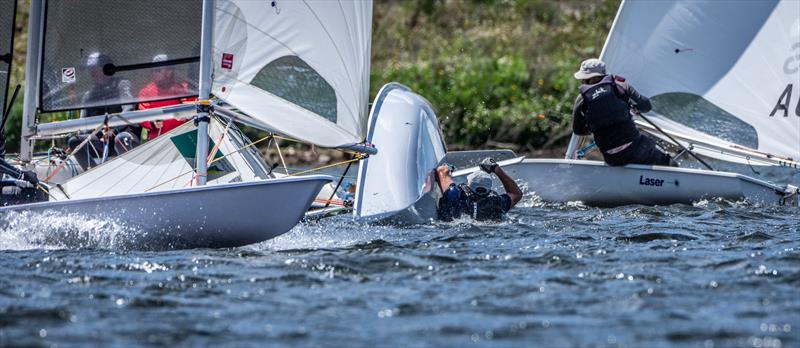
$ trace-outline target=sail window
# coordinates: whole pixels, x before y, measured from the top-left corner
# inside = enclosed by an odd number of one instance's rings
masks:
[[[759,143],[758,135],[754,127],[722,109],[700,96],[688,93],[675,92],[662,94],[651,98],[655,111],[675,121],[715,137],[744,146],[756,149]]]
[[[251,84],[325,118],[333,123],[337,123],[337,98],[333,88],[318,72],[297,56],[284,56],[271,62],[262,68],[254,78]]]
[[[181,98],[198,95],[199,61],[195,58],[199,56],[202,12],[202,3],[197,1],[123,0],[84,0],[80,1],[45,1],[44,33],[40,71],[40,109],[45,112],[80,109],[94,109],[98,112],[119,112],[138,103]],[[113,75],[106,67],[115,66]],[[150,65],[158,62],[162,66]]]

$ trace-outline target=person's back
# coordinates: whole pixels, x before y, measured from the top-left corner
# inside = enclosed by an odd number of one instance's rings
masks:
[[[605,153],[610,150],[636,140],[640,135],[630,114],[630,106],[622,100],[624,91],[620,91],[620,87],[612,76],[606,75],[598,82],[594,84],[584,84],[580,86],[580,96],[585,106],[584,112],[586,123],[595,140],[597,147]]]
[[[606,163],[613,166],[632,164],[672,165],[671,158],[656,148],[654,142],[649,138],[642,135],[636,127],[631,114],[631,108],[635,107],[639,112],[647,112],[651,110],[650,100],[640,94],[622,78],[606,74],[604,63],[598,59],[588,59],[581,64],[581,69],[575,73],[575,78],[582,81],[573,111],[573,132],[578,135],[593,135],[597,146],[601,152]]]
[[[522,192],[513,180],[492,160],[487,159],[481,166],[482,171],[471,174],[468,178],[468,184],[455,184],[450,175],[451,168],[445,165],[437,168],[437,176],[442,195],[439,204],[437,214],[438,218],[443,221],[451,221],[464,215],[479,221],[494,220],[499,220],[517,203],[521,200]],[[507,193],[500,194],[491,189],[491,178],[488,173],[494,173],[499,177]]]
[[[184,81],[177,81],[172,67],[153,68],[153,80],[140,90],[138,95],[140,100],[155,100],[153,101],[143,102],[138,105],[139,110],[158,108],[175,105],[196,100],[196,97],[163,99],[175,96],[185,96],[190,94],[190,87],[188,83]],[[188,120],[166,119],[168,120],[141,123],[141,126],[148,130],[148,140],[151,140],[185,123]],[[153,62],[163,62],[168,60],[168,56],[160,54],[153,57]]]

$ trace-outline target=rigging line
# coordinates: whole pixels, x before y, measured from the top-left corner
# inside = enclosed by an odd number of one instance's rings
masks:
[[[59,190],[67,199],[71,199],[70,197],[64,189],[62,185],[60,184],[55,184],[55,187],[59,189]]]
[[[320,170],[338,166],[344,164],[346,164],[359,161],[365,157],[359,156],[357,155],[352,159],[339,162],[327,165],[314,168],[286,175],[289,176],[295,176]]]
[[[217,158],[209,163],[212,164],[229,156],[242,151],[261,142],[270,138],[270,136],[266,136],[256,141],[250,143],[230,153],[226,154],[221,157]],[[146,192],[150,191],[155,188],[162,186],[167,183],[168,183],[185,175],[194,172],[194,169],[185,172],[180,174],[168,180],[155,185],[144,191]]]
[[[277,140],[275,140],[274,143],[278,153],[279,157],[279,158],[281,161],[282,166],[285,168],[287,168],[286,164],[281,152],[280,147]]]
[[[76,148],[71,150],[66,157],[68,158],[82,148],[93,137],[87,136]],[[49,182],[49,180],[53,178],[63,167],[66,161],[62,161],[62,162],[43,182]],[[88,134],[93,134],[97,132],[103,125],[101,124]]]
[[[207,166],[210,165],[210,164],[219,148],[222,142],[225,138],[228,132],[231,123],[229,122],[226,126],[223,132],[218,139],[217,142],[210,153],[208,155],[206,160],[207,164]]]
[[[271,135],[276,139],[284,140],[301,144],[307,144],[307,142],[293,138],[285,137],[286,136],[274,135],[275,134]],[[340,148],[333,148],[333,150],[335,150],[339,151],[343,153],[352,154],[361,154],[360,152],[350,151]]]
[[[351,167],[353,163],[352,161],[347,164],[347,165],[343,173],[337,183],[333,191],[328,199],[328,203],[324,206],[324,208],[328,208],[331,202],[336,194],[337,189],[338,190]],[[355,155],[353,159],[355,159]]]
[[[340,206],[344,207],[346,206],[344,201],[340,200],[330,199],[331,200],[320,199],[318,198],[314,200],[314,202],[319,203],[326,203],[326,205],[323,209],[328,207],[331,204]]]
[[[58,201],[59,200],[48,191],[44,186],[40,184],[36,184],[36,188],[37,188],[48,195],[49,196],[56,201]]]
[[[694,158],[697,160],[707,168],[712,171],[715,171],[710,165],[696,155],[690,150],[681,144],[670,135],[664,131],[657,125],[648,118],[646,117],[640,112],[637,110],[633,112],[639,116],[652,126],[656,128],[659,132],[667,137],[675,144],[680,148],[684,150]]]

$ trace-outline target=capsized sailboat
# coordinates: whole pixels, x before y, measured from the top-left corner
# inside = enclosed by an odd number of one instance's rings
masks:
[[[758,166],[771,166],[800,169],[800,100],[792,95],[800,86],[800,1],[661,1],[657,2],[623,1],[601,55],[612,73],[623,76],[644,95],[651,96],[655,110],[646,116],[653,124],[641,118],[635,119],[641,130],[661,140],[662,146],[676,148],[673,139],[697,155],[744,165],[748,172]],[[565,159],[525,159],[506,168],[525,188],[547,202],[581,201],[587,204],[601,206],[644,204],[692,203],[703,199],[720,198],[766,204],[798,204],[798,188],[791,185],[779,185],[741,174],[700,169],[636,165],[610,167],[601,162],[575,159],[581,139],[573,135]],[[677,154],[680,160],[688,158],[684,152]]]

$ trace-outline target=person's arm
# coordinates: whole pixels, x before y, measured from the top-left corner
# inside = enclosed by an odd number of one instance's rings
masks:
[[[503,186],[506,193],[511,199],[511,207],[515,206],[522,198],[523,194],[521,190],[514,180],[498,165],[494,170],[494,172],[500,180]]]
[[[572,114],[573,118],[573,122],[572,126],[574,134],[584,136],[590,134],[583,111],[583,99],[581,95],[578,95],[575,102]]]
[[[637,110],[642,113],[649,112],[652,108],[650,100],[646,97],[642,95],[637,91],[633,87],[626,83],[621,83],[626,95],[630,101],[635,105]]]
[[[446,165],[442,165],[437,168],[436,171],[437,176],[440,189],[443,194],[448,189],[454,182],[450,174],[450,168]]]

